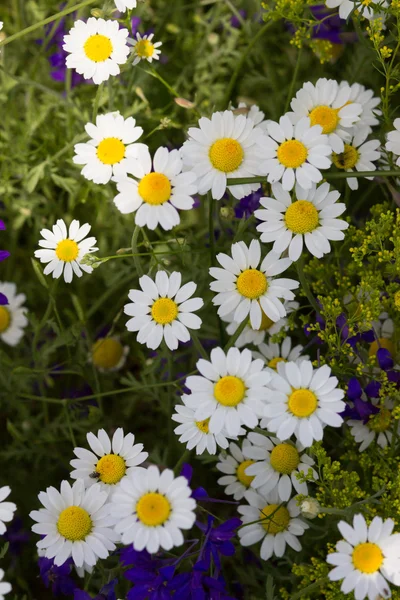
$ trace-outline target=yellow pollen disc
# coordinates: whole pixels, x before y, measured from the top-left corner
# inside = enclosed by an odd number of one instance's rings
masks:
[[[109,137],[102,140],[99,144],[97,148],[97,156],[100,161],[104,164],[109,165],[113,165],[120,162],[125,156],[125,146],[121,140],[117,138],[113,137]]]
[[[153,318],[158,324],[165,325],[170,323],[175,320],[178,314],[178,307],[176,303],[172,300],[168,298],[161,298],[155,301],[151,309],[151,314]]]
[[[373,431],[377,433],[381,433],[385,431],[390,427],[391,421],[391,413],[387,408],[382,408],[379,413],[370,416],[368,423],[368,427]]]
[[[136,506],[137,517],[144,525],[153,527],[161,525],[167,521],[171,512],[171,507],[169,502],[165,496],[159,493],[148,493],[140,498]]]
[[[244,151],[241,145],[237,140],[230,138],[221,138],[213,143],[209,151],[209,158],[214,168],[220,171],[227,173],[235,171],[242,164],[244,157]]]
[[[268,283],[265,274],[256,269],[247,269],[240,274],[237,280],[237,290],[244,297],[252,299],[257,299],[265,293],[268,288]]]
[[[289,140],[282,143],[278,148],[277,153],[277,157],[279,161],[283,165],[288,168],[297,168],[301,166],[307,159],[308,153],[307,149],[303,143],[297,140]]]
[[[0,306],[0,334],[4,332],[9,328],[11,321],[11,315],[9,311],[6,307],[2,306]]]
[[[97,367],[105,369],[110,369],[116,367],[120,361],[123,355],[123,346],[119,341],[111,338],[101,338],[94,343],[92,347],[92,358],[93,364]]]
[[[203,433],[208,434],[209,432],[209,424],[210,418],[208,418],[202,421],[196,421],[195,423],[198,429]]]
[[[260,518],[263,522],[261,524],[268,534],[275,535],[287,529],[290,521],[290,515],[287,509],[282,506],[278,508],[279,505],[275,504],[267,505],[260,511]]]
[[[318,404],[318,400],[314,393],[307,389],[300,388],[293,391],[289,397],[288,402],[288,406],[291,413],[295,416],[299,418],[304,418],[308,417],[316,411]]]
[[[285,443],[281,443],[276,446],[271,452],[270,461],[271,466],[278,472],[280,473],[289,475],[297,468],[300,461],[299,456],[297,449],[293,446]]]
[[[100,480],[104,483],[112,485],[118,483],[122,478],[125,474],[126,470],[126,465],[125,461],[121,456],[113,454],[109,454],[102,457],[98,462],[96,466],[96,471],[100,476]]]
[[[312,126],[316,125],[320,125],[322,128],[322,134],[328,134],[334,132],[337,127],[339,122],[339,118],[338,113],[340,109],[334,109],[324,105],[315,107],[310,113],[309,116]]]
[[[57,528],[61,536],[71,541],[78,541],[83,540],[90,534],[92,527],[92,521],[88,512],[79,506],[70,506],[62,511],[59,516],[57,524]]]
[[[306,200],[298,200],[293,203],[287,208],[284,219],[289,230],[296,234],[303,234],[308,233],[316,229],[319,224],[319,219],[318,212],[313,203]]]
[[[78,245],[75,241],[68,239],[60,241],[57,245],[55,252],[58,259],[62,261],[69,262],[77,259],[79,253],[79,249]]]
[[[343,170],[354,168],[357,163],[359,158],[359,154],[356,148],[351,145],[345,144],[343,153],[338,154],[333,152],[332,155],[332,160],[335,165],[338,169],[345,169]]]
[[[245,487],[249,487],[251,483],[254,479],[254,476],[250,476],[245,473],[246,468],[255,463],[251,460],[246,460],[239,465],[236,471],[236,475],[238,479]]]
[[[352,559],[354,567],[363,573],[370,574],[374,573],[379,570],[383,562],[383,555],[379,546],[374,543],[367,542],[356,545],[352,554]]]
[[[159,205],[163,204],[169,200],[171,195],[171,183],[167,176],[161,173],[152,172],[148,174],[141,179],[138,188],[138,193],[145,202],[151,205]]]
[[[396,309],[400,311],[400,290],[394,294],[394,304]]]
[[[87,57],[91,60],[95,62],[103,62],[108,59],[111,55],[113,51],[113,46],[110,39],[106,36],[100,34],[96,34],[89,37],[84,45],[84,50]]]
[[[238,405],[244,398],[246,389],[244,383],[240,378],[233,376],[224,376],[214,385],[214,397],[221,405],[233,407]]]
[[[395,346],[393,342],[389,339],[387,338],[378,338],[380,339],[376,340],[370,344],[369,350],[368,352],[369,356],[375,356],[378,350],[381,348],[387,349],[391,354],[393,357],[395,354]]]
[[[271,368],[276,370],[277,368],[277,364],[281,362],[287,362],[286,359],[285,359],[281,357],[275,357],[269,361],[267,366]]]
[[[154,55],[154,45],[148,40],[139,40],[135,46],[135,51],[137,55],[141,58],[148,58]]]

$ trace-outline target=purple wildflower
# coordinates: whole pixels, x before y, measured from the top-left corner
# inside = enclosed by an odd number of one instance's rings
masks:
[[[45,27],[46,35],[45,40],[38,40],[39,45],[45,43],[54,51],[48,58],[51,68],[50,74],[53,80],[59,82],[65,82],[67,75],[66,58],[68,54],[63,48],[64,40],[64,36],[69,32],[66,23],[66,19],[62,18],[58,24],[49,41],[47,37],[52,32],[53,22]],[[85,81],[82,75],[79,75],[74,69],[71,73],[71,88]],[[75,13],[71,16],[77,18]]]
[[[260,205],[260,198],[263,197],[263,191],[260,187],[260,189],[241,199],[236,205],[234,209],[235,211],[235,216],[240,219],[244,217],[247,219],[253,215],[254,211],[258,209]]]
[[[61,594],[68,596],[73,594],[76,587],[76,584],[70,576],[73,563],[72,559],[68,559],[63,565],[57,567],[54,563],[54,559],[49,559],[41,556],[38,560],[40,575],[47,589],[50,587],[54,596],[58,596]]]
[[[354,377],[349,380],[347,394],[347,398],[351,401],[351,405],[347,404],[346,409],[340,414],[344,417],[356,420],[361,420],[365,423],[369,420],[370,416],[379,412],[379,408],[378,408],[368,400],[368,397],[375,398],[379,395],[380,384],[376,381],[372,381],[366,386],[364,392],[358,379]]]
[[[207,525],[196,520],[196,525],[203,533],[205,537],[205,542],[200,552],[200,556],[204,562],[208,571],[210,568],[212,556],[216,569],[221,570],[220,556],[233,556],[235,552],[234,544],[229,540],[236,535],[236,530],[243,522],[238,518],[232,518],[218,526],[214,527],[214,518],[209,515]]]
[[[9,252],[5,250],[0,250],[0,262],[4,260],[10,256],[10,252]],[[5,230],[6,228],[5,224],[1,219],[0,221],[0,230]],[[1,301],[0,303],[1,305]]]
[[[8,305],[8,300],[6,296],[2,293],[0,291],[0,306],[4,305]]]
[[[242,27],[242,23],[241,21],[235,13],[234,15],[232,15],[230,22],[232,27],[235,28],[240,28]],[[245,20],[247,15],[246,11],[243,9],[241,9],[238,11],[243,20]]]
[[[8,526],[6,531],[0,539],[4,541],[9,543],[9,550],[12,555],[16,556],[20,555],[23,547],[29,540],[30,535],[23,527],[23,523],[21,518],[17,516],[13,520]]]

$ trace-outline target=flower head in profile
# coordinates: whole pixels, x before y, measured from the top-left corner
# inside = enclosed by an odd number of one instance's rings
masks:
[[[374,91],[358,83],[354,83],[350,86],[351,94],[350,92],[349,102],[361,104],[362,110],[358,120],[353,126],[354,133],[360,129],[366,129],[370,134],[372,131],[372,127],[379,125],[379,121],[378,117],[382,116],[382,111],[377,108],[381,102],[381,98],[377,96],[374,96]],[[349,85],[347,81],[341,81],[338,88],[346,87]]]
[[[373,161],[378,161],[381,155],[380,150],[380,140],[372,140],[366,141],[369,132],[369,128],[358,128],[352,138],[345,143],[343,153],[332,153],[332,163],[339,169],[347,172],[358,171],[373,171],[377,168]],[[345,179],[351,190],[358,190],[358,178],[349,177]],[[366,177],[367,180],[372,180],[374,177]]]
[[[175,435],[180,435],[179,440],[181,443],[185,443],[188,450],[196,448],[196,454],[201,455],[206,451],[213,456],[217,452],[217,446],[223,448],[227,448],[229,443],[227,439],[227,434],[223,431],[217,434],[211,433],[209,429],[209,418],[200,421],[196,420],[195,413],[195,409],[185,405],[175,405],[175,413],[171,416],[172,420],[181,424],[174,429]]]
[[[99,371],[104,373],[117,371],[123,368],[125,364],[127,356],[129,352],[129,347],[121,343],[120,337],[116,335],[104,337],[98,338],[92,346],[89,356],[89,360]]]
[[[145,35],[141,36],[139,32],[136,33],[136,38],[130,42],[133,47],[132,52],[134,59],[132,64],[135,65],[144,60],[151,63],[155,60],[159,60],[161,52],[162,51],[158,49],[162,46],[162,42],[153,42],[154,34]]]
[[[350,431],[356,442],[360,444],[359,451],[362,452],[368,448],[374,441],[382,448],[386,448],[392,441],[394,432],[397,436],[400,432],[400,425],[398,421],[394,419],[392,412],[394,407],[394,402],[390,398],[386,398],[379,404],[379,398],[372,398],[371,403],[360,401],[365,405],[364,410],[364,415],[368,409],[369,414],[363,419],[351,419],[347,421]]]
[[[233,496],[234,500],[238,500],[242,499],[249,488],[254,478],[246,473],[246,469],[255,462],[247,458],[245,454],[248,448],[252,446],[249,439],[245,438],[241,446],[234,442],[230,442],[228,451],[222,452],[219,456],[219,461],[215,467],[224,475],[217,480],[218,484],[225,487],[224,494]]]
[[[0,282],[0,340],[10,346],[16,346],[21,340],[24,334],[24,328],[28,325],[28,320],[25,314],[27,310],[23,305],[26,299],[25,294],[18,294],[17,289],[15,284],[11,282]]]

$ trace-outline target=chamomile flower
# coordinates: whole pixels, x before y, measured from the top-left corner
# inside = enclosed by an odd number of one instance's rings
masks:
[[[110,20],[98,19],[91,17],[85,22],[81,20],[76,21],[73,27],[64,38],[63,48],[69,55],[66,59],[66,68],[73,68],[86,79],[93,79],[94,84],[99,84],[109,79],[110,75],[118,75],[120,71],[120,65],[125,64],[130,51],[127,43],[128,30],[124,28],[120,29],[118,20]]]
[[[0,282],[0,296],[3,295],[7,298],[9,304],[0,304],[0,340],[10,346],[16,346],[20,341],[24,334],[24,329],[28,323],[27,317],[25,316],[26,308],[22,306],[26,299],[25,294],[17,294],[17,289],[15,284],[10,282]]]
[[[11,592],[12,588],[11,584],[7,582],[3,581],[4,575],[4,570],[0,569],[0,600],[4,600],[4,596],[9,593]]]
[[[191,298],[197,286],[193,281],[181,286],[181,273],[173,272],[169,277],[165,271],[158,271],[154,281],[145,274],[139,280],[141,290],[130,290],[128,295],[132,303],[124,305],[124,313],[131,317],[126,324],[127,330],[137,332],[137,341],[152,349],[158,348],[163,339],[170,350],[176,350],[180,342],[187,343],[190,339],[189,329],[200,329],[202,320],[192,312],[199,310],[204,304],[203,300],[197,297]]]
[[[215,280],[210,285],[210,289],[218,294],[213,299],[213,305],[219,306],[218,314],[223,317],[234,311],[234,320],[240,324],[249,314],[251,327],[257,330],[262,324],[262,310],[269,319],[275,322],[286,316],[286,310],[281,300],[294,300],[294,295],[291,290],[296,289],[299,285],[297,281],[285,278],[273,278],[284,271],[290,266],[292,261],[288,258],[280,259],[278,254],[270,251],[261,262],[261,246],[258,240],[253,240],[248,248],[242,241],[232,245],[231,250],[232,258],[224,253],[217,254],[217,260],[223,268],[211,267],[209,273]]]
[[[345,392],[337,387],[338,381],[336,377],[331,377],[331,370],[326,364],[319,368],[313,369],[311,361],[305,360],[298,364],[294,362],[278,363],[277,368],[278,373],[272,377],[269,385],[270,391],[264,409],[265,418],[261,421],[261,426],[276,434],[279,439],[283,441],[288,439],[294,434],[304,447],[312,446],[313,440],[322,441],[324,427],[328,425],[339,428],[344,421],[339,414],[344,410],[346,405],[342,400]]]
[[[269,369],[272,376],[276,371],[278,363],[292,361],[300,362],[309,359],[308,355],[302,355],[303,349],[304,349],[302,345],[297,345],[292,348],[292,343],[291,338],[287,336],[281,343],[276,343],[272,342],[266,343],[261,343],[253,354],[253,358],[261,358],[265,363],[267,369]]]
[[[325,139],[335,153],[344,152],[344,141],[348,140],[351,128],[360,118],[362,111],[362,105],[358,102],[351,101],[352,90],[345,81],[339,86],[338,81],[319,78],[315,85],[310,82],[306,82],[291,102],[292,113],[288,113],[293,123],[298,123],[303,117],[309,117],[312,126],[319,125],[322,129],[322,133],[326,135]]]
[[[262,129],[255,126],[253,120],[243,115],[235,116],[231,110],[226,111],[214,113],[210,119],[203,117],[198,122],[200,128],[189,128],[188,133],[189,138],[183,145],[181,150],[184,164],[196,174],[199,194],[204,194],[210,190],[214,199],[220,200],[227,189],[239,200],[260,188],[260,184],[251,184],[227,186],[227,178],[250,177],[266,173],[259,168],[263,157],[267,158],[265,147],[265,135]]]
[[[109,514],[108,493],[101,490],[100,484],[96,484],[85,490],[83,480],[78,480],[72,486],[66,481],[62,481],[60,491],[52,487],[47,488],[46,492],[41,492],[38,497],[44,508],[30,512],[30,517],[37,523],[32,526],[33,532],[45,537],[37,543],[38,549],[45,549],[45,558],[54,558],[55,565],[59,566],[65,563],[70,556],[77,567],[82,567],[85,562],[89,566],[94,566],[99,558],[105,559],[115,548],[114,542],[119,539],[111,528],[114,522]]]
[[[255,215],[261,222],[256,228],[261,234],[260,240],[265,243],[274,242],[273,251],[279,254],[288,249],[289,258],[294,261],[300,259],[305,244],[310,253],[319,258],[331,250],[329,240],[344,240],[343,230],[348,228],[349,224],[341,219],[336,218],[344,212],[346,208],[345,204],[337,202],[341,194],[336,190],[330,191],[329,183],[324,183],[317,188],[314,183],[308,191],[296,183],[294,199],[279,183],[275,183],[272,187],[273,197],[261,198],[260,203],[264,208],[255,211]]]
[[[387,134],[387,141],[385,147],[387,151],[391,152],[398,157],[396,161],[396,165],[400,167],[400,118],[395,119],[393,124],[395,129],[391,131]]]
[[[195,409],[195,418],[199,421],[210,418],[208,426],[211,433],[217,434],[226,431],[229,436],[238,436],[243,425],[253,429],[258,423],[258,416],[263,413],[264,401],[268,392],[267,386],[270,380],[270,376],[263,368],[263,360],[252,360],[251,351],[246,349],[241,352],[236,348],[230,348],[226,354],[221,348],[216,348],[211,351],[210,361],[200,359],[196,365],[201,376],[188,376],[185,385],[191,391],[191,395],[183,395],[183,401],[186,406]]]
[[[98,431],[97,436],[90,432],[86,435],[91,451],[80,447],[74,449],[75,458],[70,463],[74,469],[71,473],[71,479],[83,479],[86,488],[95,485],[99,485],[101,490],[109,493],[115,490],[115,486],[131,473],[138,471],[137,467],[147,459],[148,453],[143,451],[143,444],[135,444],[135,436],[131,433],[124,435],[123,428],[117,428],[111,440],[103,428]]]
[[[325,0],[326,6],[329,8],[338,8],[340,18],[346,20],[352,11],[356,9],[360,15],[368,20],[370,20],[376,17],[377,13],[373,7],[369,6],[370,3],[363,0]],[[373,4],[378,6],[379,8],[383,8],[388,6],[387,0],[378,0]]]
[[[134,475],[130,475],[122,481],[120,488],[113,495],[111,499],[111,515],[118,520],[115,528],[117,533],[121,534],[122,543],[126,545],[131,544],[137,552],[145,549],[150,553],[156,553],[160,548],[167,550],[183,544],[184,540],[181,530],[191,529],[196,519],[195,513],[196,503],[191,496],[191,490],[185,477],[181,476],[175,478],[172,470],[166,468],[161,474],[155,465]]]
[[[393,401],[389,399],[384,399],[384,405],[380,407],[379,412],[375,414],[371,414],[366,422],[359,420],[348,420],[347,423],[350,428],[351,433],[356,442],[360,444],[359,451],[362,452],[370,446],[374,441],[382,448],[386,448],[392,441],[394,431],[397,430],[398,435],[400,432],[400,426],[399,422],[393,419],[392,412],[394,405]],[[371,399],[373,404],[377,403],[379,399]]]
[[[261,128],[266,133],[267,126],[270,121],[265,119],[265,115],[263,111],[255,104],[249,105],[244,102],[240,102],[237,109],[232,108],[233,114],[243,114],[249,118],[253,121],[255,126]]]
[[[373,140],[365,141],[369,132],[368,128],[359,128],[349,142],[344,144],[344,151],[338,154],[334,152],[332,155],[332,162],[338,169],[350,172],[354,170],[359,171],[372,171],[376,170],[376,165],[372,162],[378,160],[381,154],[379,150],[380,144],[380,140]],[[350,177],[345,179],[351,190],[358,190],[358,179]],[[367,180],[372,180],[374,177],[366,177]]]
[[[124,177],[134,167],[139,153],[147,150],[147,146],[136,142],[143,133],[143,129],[137,125],[133,116],[126,119],[117,111],[97,116],[95,125],[91,123],[86,123],[85,130],[91,138],[88,142],[76,144],[74,148],[76,154],[73,158],[74,164],[85,165],[81,173],[85,178],[98,184],[106,184],[114,176]]]
[[[209,431],[209,418],[205,419],[201,421],[197,421],[195,417],[195,410],[185,405],[175,405],[175,411],[171,419],[181,424],[174,429],[175,435],[180,435],[179,440],[181,443],[185,443],[188,450],[196,449],[196,454],[199,455],[203,454],[205,450],[213,456],[216,452],[218,446],[224,449],[228,447],[229,443],[225,434],[222,432],[215,435]]]
[[[280,557],[284,555],[287,544],[296,551],[300,551],[302,547],[297,537],[303,535],[308,525],[299,518],[300,510],[295,496],[285,507],[281,503],[276,489],[264,497],[253,490],[248,490],[245,494],[245,498],[249,504],[239,506],[238,509],[244,526],[239,529],[238,534],[242,546],[250,546],[261,541],[260,556],[262,560],[269,560],[273,555]]]
[[[375,336],[375,339],[369,346],[368,352],[369,356],[375,356],[380,348],[383,348],[389,351],[394,358],[396,351],[396,346],[393,340],[394,332],[394,321],[389,317],[387,312],[382,312],[377,320],[372,321],[372,329]]]
[[[362,111],[357,122],[353,125],[353,131],[356,131],[361,128],[368,130],[368,134],[372,132],[372,127],[378,125],[380,120],[376,117],[382,116],[382,111],[377,108],[381,101],[380,97],[374,96],[373,90],[367,89],[362,85],[358,83],[355,83],[350,86],[351,93],[348,102],[361,104],[362,108]],[[339,88],[346,87],[349,85],[347,81],[343,81],[339,84]]]
[[[124,13],[127,9],[131,10],[137,7],[137,0],[114,0],[115,2],[116,7],[120,12]]]
[[[246,459],[250,459],[253,463],[246,468],[246,476],[251,476],[251,487],[258,489],[259,493],[263,496],[276,488],[280,501],[285,502],[291,498],[292,485],[298,494],[307,495],[308,491],[307,483],[300,482],[296,475],[300,473],[307,474],[311,468],[313,478],[318,480],[318,475],[312,467],[314,463],[313,459],[303,452],[304,448],[297,441],[296,446],[290,442],[282,442],[275,438],[270,438],[254,432],[249,432],[248,437],[250,445],[244,448],[243,452]]]
[[[400,582],[400,534],[392,534],[395,523],[391,518],[383,521],[381,517],[375,516],[368,526],[362,514],[356,514],[353,519],[353,527],[343,521],[338,522],[338,528],[344,539],[336,543],[336,552],[328,554],[326,559],[329,564],[334,565],[328,576],[331,581],[343,580],[340,589],[345,594],[349,594],[353,589],[356,600],[386,598],[391,596],[387,581],[397,586]]]
[[[225,475],[217,480],[219,485],[226,486],[224,491],[226,495],[233,495],[234,500],[238,500],[242,499],[249,488],[254,478],[246,474],[246,469],[254,463],[254,461],[246,459],[244,453],[245,449],[252,445],[248,439],[243,439],[242,450],[239,445],[233,442],[229,443],[229,451],[221,453],[218,458],[220,462],[215,465],[217,469]]]
[[[169,151],[163,147],[159,147],[154,156],[153,163],[149,152],[142,152],[129,172],[137,179],[115,177],[119,194],[114,199],[114,203],[121,213],[128,214],[136,211],[135,218],[135,223],[141,227],[146,226],[153,231],[159,225],[165,230],[169,230],[180,223],[180,216],[178,210],[190,210],[194,203],[193,194],[197,193],[196,176],[193,172],[182,173],[182,159],[178,150]]]
[[[311,126],[310,118],[305,117],[299,120],[296,125],[293,125],[287,114],[280,118],[279,123],[272,121],[268,124],[267,129],[269,136],[265,138],[264,144],[268,153],[268,160],[261,165],[268,175],[268,182],[273,183],[282,180],[282,185],[285,190],[291,190],[297,181],[303,188],[308,189],[315,183],[321,181],[322,175],[319,169],[328,169],[331,164],[330,156],[332,151],[326,135],[322,135],[322,128],[319,124]]]
[[[92,227],[87,223],[81,226],[79,220],[73,220],[70,225],[68,230],[65,222],[60,218],[53,227],[52,232],[48,229],[42,229],[40,233],[43,238],[39,241],[39,245],[43,248],[35,251],[34,256],[39,258],[41,263],[48,263],[43,271],[44,275],[52,274],[54,279],[63,276],[66,283],[71,283],[74,274],[80,278],[82,275],[82,270],[88,273],[93,271],[92,267],[80,263],[86,254],[93,253],[99,249],[93,245],[97,243],[95,237],[85,238]]]
[[[136,34],[136,39],[129,41],[133,47],[132,54],[133,52],[134,59],[132,64],[134,65],[138,64],[141,60],[147,60],[150,64],[154,60],[159,60],[161,52],[158,48],[162,45],[162,42],[153,42],[154,34],[144,35],[142,37],[138,31]]]
[[[125,364],[127,355],[129,352],[129,347],[121,343],[119,336],[100,337],[92,346],[89,356],[89,361],[101,372],[111,372],[120,370]]]
[[[5,502],[4,500],[9,496],[11,492],[11,488],[8,486],[4,486],[0,488],[0,535],[4,535],[6,531],[6,527],[5,523],[11,522],[13,520],[14,514],[17,508],[14,502]]]

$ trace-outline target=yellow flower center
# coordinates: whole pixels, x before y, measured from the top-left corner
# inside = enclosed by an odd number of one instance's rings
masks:
[[[90,534],[92,527],[92,521],[88,512],[79,506],[70,506],[62,511],[59,516],[57,523],[57,528],[61,536],[71,541],[78,541],[83,540]]]
[[[271,326],[275,324],[265,313],[261,307],[262,317],[261,324],[259,328],[255,331],[268,331],[271,327]],[[250,320],[249,319],[248,326],[253,329]]]
[[[396,292],[394,296],[394,304],[396,309],[400,311],[400,290]]]
[[[277,153],[277,157],[279,161],[283,165],[288,168],[295,168],[299,167],[306,161],[308,154],[307,149],[303,143],[297,140],[289,140],[282,143],[278,148]]]
[[[69,262],[77,259],[79,253],[79,249],[78,245],[75,241],[68,239],[60,241],[57,245],[55,252],[58,259],[62,261]]]
[[[125,146],[121,140],[117,138],[113,137],[109,137],[102,140],[99,144],[97,148],[97,156],[100,161],[104,164],[109,165],[113,165],[120,162],[125,156]]]
[[[154,52],[154,46],[150,41],[146,39],[146,40],[139,40],[135,46],[135,51],[137,55],[141,58],[145,59],[150,57],[153,56]]]
[[[171,195],[171,183],[167,176],[161,173],[152,172],[142,178],[139,184],[138,189],[139,194],[145,202],[151,205],[159,205],[163,204],[169,200]]]
[[[168,519],[171,512],[171,507],[169,502],[165,496],[159,493],[152,493],[154,492],[143,495],[138,502],[136,508],[137,517],[144,525],[152,527],[159,526],[165,523]]]
[[[291,413],[295,416],[299,418],[304,418],[308,417],[316,411],[318,404],[318,400],[314,393],[307,389],[300,388],[293,391],[289,397],[288,402],[288,407]]]
[[[209,151],[209,158],[214,168],[220,171],[227,173],[235,171],[242,164],[244,157],[244,151],[242,145],[237,140],[230,138],[221,138],[213,143]]]
[[[312,126],[316,125],[320,125],[322,128],[322,134],[329,134],[333,132],[337,127],[339,122],[339,118],[338,113],[340,109],[334,109],[324,105],[315,107],[310,113],[309,116]]]
[[[165,325],[170,323],[175,320],[178,314],[178,307],[176,303],[172,300],[168,298],[161,298],[155,301],[151,309],[151,314],[153,318],[158,324]]]
[[[207,419],[200,421],[196,421],[195,423],[198,429],[203,433],[208,434],[209,432],[209,424],[210,418],[207,418]]]
[[[312,202],[305,200],[298,200],[291,204],[287,209],[285,215],[285,223],[289,230],[296,234],[303,234],[308,233],[314,230],[318,227],[319,223],[318,211]]]
[[[257,299],[265,293],[268,287],[267,279],[264,273],[256,269],[247,269],[240,274],[237,280],[237,290],[244,297],[252,299]]]
[[[239,378],[235,376],[224,376],[214,385],[214,397],[221,405],[233,407],[238,405],[244,398],[246,389],[243,381]]]
[[[368,352],[369,356],[375,356],[378,350],[381,348],[387,349],[391,354],[393,357],[395,354],[395,346],[391,339],[385,338],[378,338],[380,339],[376,340],[370,344],[369,350]]]
[[[4,332],[9,328],[11,321],[11,316],[10,312],[6,307],[2,306],[0,306],[0,334]]]
[[[238,479],[245,487],[249,487],[252,481],[254,480],[254,476],[250,476],[245,473],[247,467],[255,463],[251,460],[247,460],[243,462],[237,467],[236,474],[236,475]]]
[[[121,456],[113,454],[109,454],[102,457],[98,462],[96,466],[96,473],[100,474],[100,480],[104,483],[111,485],[118,483],[124,476],[126,472],[126,465],[125,461]]]
[[[338,169],[345,169],[343,170],[354,168],[357,163],[359,158],[359,154],[356,148],[350,145],[346,144],[344,146],[344,152],[338,154],[333,152],[332,155],[332,160],[335,165]]]
[[[87,57],[91,60],[95,62],[103,62],[108,59],[111,55],[113,51],[113,46],[111,40],[106,36],[99,34],[95,34],[88,38],[84,45],[84,50]]]
[[[379,413],[370,416],[368,423],[368,427],[373,431],[380,433],[386,431],[390,427],[391,421],[391,413],[387,408],[382,408]]]
[[[281,362],[287,362],[286,359],[285,359],[281,357],[275,357],[269,361],[267,366],[271,368],[276,370],[277,368],[277,364]]]
[[[276,446],[271,452],[270,461],[271,466],[278,472],[284,474],[291,474],[298,466],[300,461],[299,454],[296,448],[289,444],[285,443],[281,443]]]
[[[379,546],[375,543],[365,542],[357,545],[354,549],[352,555],[352,560],[355,568],[363,573],[370,574],[374,573],[379,570],[383,562],[383,555]]]
[[[260,512],[260,518],[262,521],[262,525],[265,530],[269,534],[275,535],[287,529],[290,521],[290,515],[288,511],[285,507],[274,504],[266,505]]]
[[[101,338],[94,343],[92,347],[92,358],[93,364],[97,367],[105,369],[110,369],[116,367],[120,361],[123,355],[123,346],[118,340],[110,338]]]

